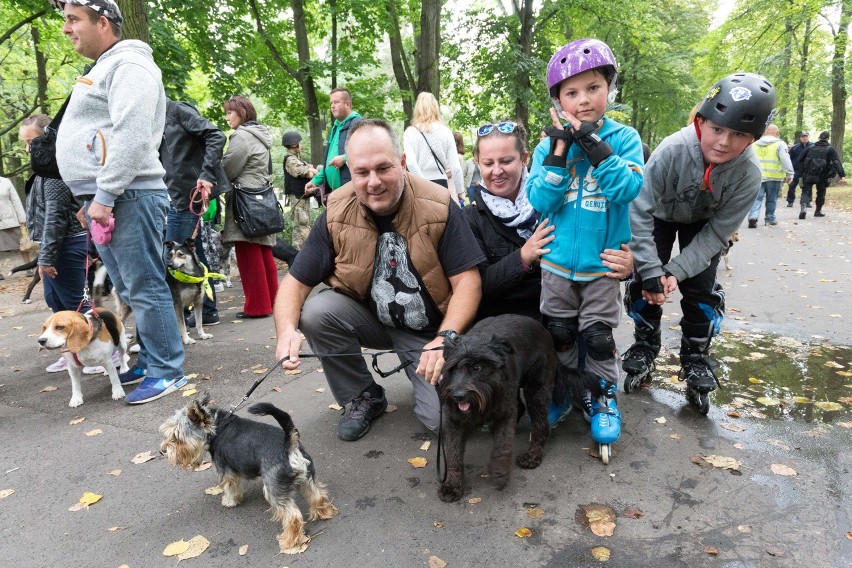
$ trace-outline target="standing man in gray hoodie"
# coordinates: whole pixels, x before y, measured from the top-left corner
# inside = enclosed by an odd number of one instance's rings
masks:
[[[762,181],[758,195],[748,214],[748,228],[757,228],[761,205],[765,196],[765,224],[771,226],[777,225],[775,212],[778,198],[783,182],[788,184],[793,180],[794,170],[788,151],[787,144],[779,138],[779,128],[774,124],[769,124],[766,128],[764,135],[755,143],[755,152],[760,162],[762,175]]]
[[[138,40],[121,40],[122,15],[114,0],[50,0],[51,4],[64,11],[64,31],[79,54],[95,62],[77,79],[57,135],[57,162],[63,179],[74,195],[85,200],[89,224],[100,255],[119,294],[134,310],[140,352],[135,366],[121,376],[122,384],[142,383],[125,400],[132,405],[149,402],[177,390],[187,383],[183,371],[184,352],[165,275],[163,259],[163,236],[169,200],[158,153],[164,130],[166,101],[160,70],[153,61],[151,47]]]

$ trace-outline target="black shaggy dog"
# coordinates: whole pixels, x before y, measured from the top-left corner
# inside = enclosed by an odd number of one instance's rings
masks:
[[[489,422],[495,435],[489,468],[489,480],[499,490],[505,488],[510,478],[516,423],[525,410],[518,390],[522,390],[532,425],[530,448],[517,459],[518,466],[527,469],[536,468],[542,461],[544,443],[549,433],[548,412],[552,398],[562,401],[568,394],[563,378],[550,335],[540,323],[528,316],[504,315],[481,320],[468,333],[445,341],[443,376],[438,388],[445,420],[444,426],[447,467],[446,478],[438,492],[443,501],[451,502],[460,499],[463,493],[463,459],[467,433]]]

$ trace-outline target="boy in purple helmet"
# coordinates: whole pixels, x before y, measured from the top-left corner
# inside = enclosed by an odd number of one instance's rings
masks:
[[[750,145],[762,136],[775,111],[776,99],[775,89],[764,77],[749,73],[737,73],[721,79],[710,89],[698,108],[694,123],[667,137],[652,154],[647,165],[643,190],[632,206],[630,220],[634,235],[631,245],[635,260],[634,276],[628,282],[625,307],[635,323],[635,344],[623,355],[624,389],[628,393],[641,383],[649,381],[660,346],[660,323],[663,305],[670,293],[679,288],[682,294],[681,345],[680,349],[681,379],[687,381],[687,399],[705,415],[709,409],[709,393],[716,388],[717,382],[708,353],[712,337],[719,331],[724,312],[724,293],[715,276],[722,249],[745,218],[760,188],[762,177],[760,163]],[[673,257],[671,252],[676,238],[680,252]]]
[[[600,377],[602,390],[607,396],[589,401],[587,410],[591,418],[593,436],[602,446],[602,459],[620,433],[620,418],[614,396],[620,371],[612,331],[620,321],[620,284],[618,280],[604,277],[609,271],[599,256],[606,249],[617,249],[630,241],[629,204],[640,192],[642,185],[643,149],[637,131],[604,116],[607,104],[615,99],[617,70],[614,56],[607,44],[595,39],[578,39],[560,48],[550,60],[547,70],[547,83],[554,106],[551,110],[553,126],[535,150],[527,188],[530,204],[556,227],[554,240],[541,260],[542,278],[541,310],[563,364],[577,367],[577,337],[582,334],[587,350],[586,369]],[[562,409],[552,408],[551,423],[555,423]]]

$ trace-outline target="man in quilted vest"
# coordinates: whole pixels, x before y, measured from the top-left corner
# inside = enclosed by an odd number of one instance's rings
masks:
[[[402,363],[414,389],[416,415],[429,430],[438,430],[440,405],[435,388],[443,365],[441,346],[445,337],[462,332],[473,322],[481,295],[481,283],[477,266],[484,258],[463,216],[445,188],[407,173],[397,136],[385,121],[364,119],[352,127],[345,149],[353,180],[331,194],[326,212],[318,219],[280,287],[274,309],[277,337],[276,358],[287,358],[282,367],[295,370],[301,363],[302,332],[319,358],[334,398],[345,410],[338,425],[338,435],[342,440],[356,441],[368,432],[372,421],[388,408],[383,388],[374,381],[360,348],[397,349]],[[313,288],[324,282],[330,287],[308,298]]]

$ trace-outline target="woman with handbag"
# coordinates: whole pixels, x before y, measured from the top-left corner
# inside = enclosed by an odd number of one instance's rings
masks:
[[[464,198],[463,176],[453,133],[441,120],[439,103],[430,92],[421,92],[417,97],[411,126],[405,130],[403,138],[408,170],[413,174],[449,188],[453,200],[458,204],[460,199]]]
[[[225,172],[235,188],[226,195],[225,222],[222,234],[223,243],[234,243],[239,271],[245,297],[244,309],[236,314],[237,319],[270,317],[278,287],[278,272],[271,248],[276,243],[276,231],[270,226],[271,233],[261,236],[247,236],[237,219],[242,211],[235,211],[235,203],[240,199],[236,193],[242,191],[256,193],[265,190],[271,191],[271,172],[270,149],[272,145],[272,137],[265,126],[258,123],[256,110],[248,98],[240,95],[231,97],[224,105],[227,122],[234,130],[229,139],[229,144],[222,161]]]

